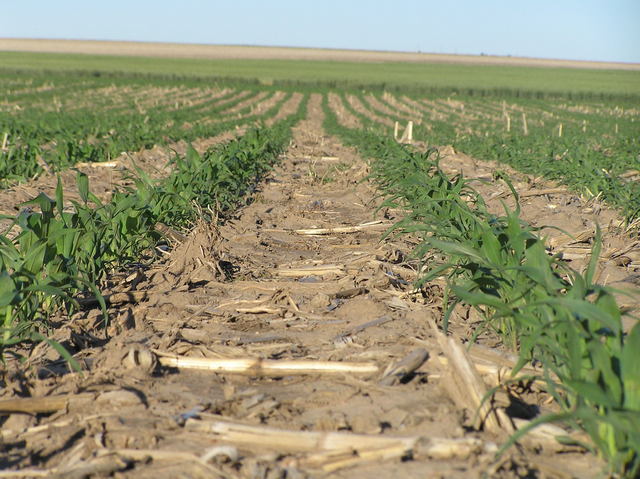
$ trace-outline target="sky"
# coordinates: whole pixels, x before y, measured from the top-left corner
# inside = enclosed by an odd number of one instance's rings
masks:
[[[582,60],[640,62],[640,0],[448,0],[411,0],[397,1],[363,0],[173,0],[111,0],[100,2],[88,0],[0,0],[0,37],[12,38],[91,39],[216,44],[315,47],[460,54],[482,54]]]

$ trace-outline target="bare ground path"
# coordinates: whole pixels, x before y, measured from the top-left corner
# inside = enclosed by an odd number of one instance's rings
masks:
[[[49,415],[13,414],[2,424],[0,454],[1,467],[29,469],[61,478],[114,473],[120,478],[223,477],[272,478],[281,477],[374,477],[478,477],[487,470],[495,477],[518,477],[543,467],[549,477],[588,477],[599,470],[592,457],[574,453],[538,458],[532,453],[514,452],[491,470],[492,445],[505,437],[468,430],[469,414],[455,405],[440,384],[446,374],[439,359],[439,348],[427,321],[441,316],[437,287],[423,298],[409,294],[414,272],[405,257],[410,248],[408,243],[378,240],[394,212],[380,215],[382,223],[372,225],[375,193],[363,179],[368,167],[354,152],[323,132],[319,94],[311,97],[308,118],[294,128],[293,140],[281,163],[257,191],[252,202],[217,231],[203,224],[160,267],[123,278],[113,292],[129,292],[113,303],[109,342],[90,332],[99,319],[96,311],[76,316],[58,339],[81,350],[80,357],[91,373],[57,376],[46,373],[61,369],[54,352],[43,344],[29,361],[40,374],[21,373],[11,361],[2,398],[21,396],[48,397]],[[159,366],[149,350],[202,359],[253,358],[276,361],[311,360],[373,364],[379,367],[379,373],[265,377],[228,374]],[[302,438],[287,441],[283,432],[268,440],[269,427],[296,432],[366,434],[378,438],[421,437],[411,458],[396,446],[330,454],[322,451],[330,437],[325,435],[307,449]],[[381,370],[421,348],[429,352],[429,359],[400,382],[381,383]],[[455,445],[436,454],[433,438],[452,440]]]

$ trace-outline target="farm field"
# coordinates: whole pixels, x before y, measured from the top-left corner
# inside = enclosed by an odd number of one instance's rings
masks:
[[[358,51],[216,46],[103,42],[37,42],[13,39],[0,39],[0,63],[5,70],[57,71],[90,72],[107,76],[116,73],[181,77],[187,76],[204,78],[247,79],[263,83],[332,85],[347,89],[375,85],[386,88],[430,92],[434,90],[483,92],[504,91],[535,96],[554,94],[613,96],[640,96],[640,66],[636,64],[562,61],[504,57],[418,54],[391,52],[362,52]]]
[[[0,396],[1,468],[21,476],[226,477],[600,477],[608,472],[634,478],[640,470],[640,372],[636,359],[640,338],[637,320],[640,277],[640,107],[634,90],[616,86],[601,91],[597,82],[571,96],[545,86],[500,88],[433,85],[433,91],[405,88],[402,80],[383,90],[375,76],[367,88],[330,88],[331,77],[306,84],[303,76],[269,84],[246,72],[234,80],[123,74],[43,73],[0,70],[0,209],[4,231],[0,239],[0,349],[4,363]]]

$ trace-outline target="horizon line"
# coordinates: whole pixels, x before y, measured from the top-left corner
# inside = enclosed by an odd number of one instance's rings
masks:
[[[0,51],[10,51],[52,53],[67,53],[134,56],[159,56],[166,57],[178,54],[175,58],[233,59],[228,53],[215,49],[230,49],[243,50],[244,59],[259,59],[270,60],[281,59],[350,61],[369,62],[447,63],[524,66],[614,69],[640,70],[640,62],[565,59],[482,53],[478,54],[460,53],[443,53],[415,51],[322,47],[209,43],[177,42],[138,40],[111,40],[68,38],[48,38],[0,37]],[[96,47],[116,44],[125,49],[98,52]],[[250,54],[251,49],[272,50],[269,55],[263,56]],[[162,51],[154,47],[173,47],[183,51]],[[55,48],[55,43],[67,45],[69,48]],[[199,51],[186,52],[187,47]],[[301,55],[286,55],[294,51]],[[51,43],[51,49],[44,43]],[[147,47],[142,49],[135,46]],[[32,47],[37,43],[37,48]]]

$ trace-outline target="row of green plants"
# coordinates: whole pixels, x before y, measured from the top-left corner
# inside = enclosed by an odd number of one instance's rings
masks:
[[[422,286],[437,277],[446,276],[448,283],[443,310],[443,329],[447,329],[450,316],[460,302],[471,305],[484,319],[477,333],[490,330],[500,335],[507,346],[519,350],[519,361],[513,373],[532,361],[542,363],[547,389],[559,407],[559,412],[543,416],[533,421],[533,427],[545,421],[563,421],[586,432],[593,443],[585,446],[595,449],[606,460],[611,471],[626,477],[635,477],[640,471],[640,367],[636,355],[640,348],[640,324],[636,323],[628,333],[623,328],[623,314],[615,298],[613,290],[594,281],[601,239],[596,239],[589,266],[584,273],[573,270],[559,258],[548,253],[542,231],[521,220],[519,208],[512,210],[505,206],[503,215],[491,214],[481,196],[462,175],[449,177],[441,170],[436,151],[417,152],[371,130],[351,130],[340,126],[325,102],[326,129],[338,135],[372,159],[372,179],[385,199],[383,205],[405,210],[407,215],[394,226],[393,233],[417,235],[420,242],[413,253],[425,263],[416,286]],[[502,176],[516,198],[517,194],[506,177]],[[511,439],[517,440],[524,430]]]
[[[598,196],[619,210],[630,223],[640,217],[640,183],[620,177],[625,173],[640,169],[640,117],[636,114],[619,114],[624,109],[634,111],[634,103],[622,102],[618,111],[614,102],[571,102],[566,99],[561,108],[558,102],[508,97],[504,100],[505,110],[511,117],[510,132],[500,111],[501,102],[495,99],[478,99],[459,95],[454,97],[434,96],[429,100],[442,100],[453,98],[466,106],[462,109],[442,107],[440,118],[433,118],[427,105],[423,108],[424,119],[422,124],[413,126],[416,139],[427,141],[432,145],[453,145],[457,150],[481,159],[505,163],[520,171],[564,184],[574,191],[589,198]],[[360,92],[356,95],[364,105],[378,115],[396,121],[406,114],[388,115],[368,102],[365,94]],[[345,106],[367,126],[375,127],[370,120],[354,110],[345,102]],[[528,127],[526,136],[521,113],[526,111]],[[377,99],[384,104],[384,94],[376,94]],[[494,122],[487,119],[487,113],[493,114]],[[560,123],[563,133],[560,137]]]
[[[47,77],[40,75],[26,75],[7,72],[0,70],[0,88],[2,88],[0,95],[0,102],[4,103],[9,102],[17,102],[22,109],[24,103],[28,104],[34,101],[46,101],[50,100],[54,97],[69,93],[70,94],[78,93],[88,88],[94,88],[98,86],[109,86],[104,82],[98,84],[95,79],[87,78],[71,78],[67,77],[63,80],[56,78]]]
[[[626,179],[620,176],[633,170],[640,171],[640,137],[610,138],[593,136],[585,139],[581,135],[558,137],[543,134],[527,136],[499,133],[495,133],[482,139],[471,136],[460,137],[455,143],[460,150],[479,158],[500,161],[526,173],[547,178],[565,185],[588,198],[599,196],[609,204],[619,210],[629,223],[640,218],[640,183]]]
[[[200,123],[185,129],[180,122],[175,122],[171,125],[163,124],[159,115],[154,121],[147,121],[139,115],[129,114],[118,122],[112,122],[108,119],[102,123],[103,127],[92,131],[89,138],[76,135],[75,129],[63,130],[55,136],[55,147],[43,146],[40,140],[31,137],[27,142],[22,134],[16,134],[21,142],[17,145],[12,144],[0,154],[0,183],[9,184],[37,176],[47,168],[54,171],[59,171],[69,167],[80,161],[94,162],[107,160],[116,156],[122,151],[128,151],[151,147],[156,144],[164,144],[180,140],[191,141],[201,137],[213,136],[243,123],[250,123],[274,115],[286,99],[286,97],[261,115],[251,115],[248,108],[238,113],[242,118],[235,117],[229,120],[219,116],[218,121],[210,123]],[[116,127],[115,133],[102,133],[107,126]],[[215,114],[211,111],[202,112],[202,119]]]
[[[253,114],[250,106],[241,109],[231,118],[226,118],[223,112],[247,98],[232,98],[237,92],[231,91],[225,96],[177,109],[166,103],[140,112],[133,106],[121,110],[82,108],[64,113],[26,108],[17,115],[3,115],[0,121],[0,141],[7,135],[8,141],[5,149],[0,152],[0,184],[4,186],[36,176],[46,169],[57,171],[67,168],[80,161],[104,161],[114,157],[123,151],[130,151],[181,140],[190,141],[200,137],[212,136],[241,123],[249,123],[272,116],[291,95],[286,95],[273,107],[261,114]],[[88,89],[84,93],[90,93],[94,89]]]
[[[481,117],[471,121],[459,117],[450,119],[450,124],[462,124],[471,128],[474,132],[456,130],[454,136],[448,128],[440,141],[451,143],[462,151],[478,158],[503,162],[521,171],[565,184],[575,191],[588,197],[600,196],[623,213],[630,222],[640,216],[640,183],[626,180],[621,175],[640,168],[640,115],[634,112],[634,105],[606,103],[563,103],[516,99],[506,104],[506,110],[511,118],[511,131],[507,131],[505,117],[498,115],[495,122],[488,122]],[[465,112],[482,111],[482,107],[497,106],[480,102],[476,103],[465,101]],[[527,131],[525,136],[522,112],[526,113]],[[436,128],[437,135],[442,128]]]
[[[125,90],[133,93],[150,87],[169,88],[207,89],[217,85],[230,86],[237,88],[251,87],[251,84],[227,82],[219,83],[210,79],[193,79],[171,80],[156,76],[141,77],[121,74],[105,75],[92,75],[87,73],[51,72],[23,72],[9,71],[0,69],[0,102],[17,102],[21,109],[37,107],[44,109],[48,108],[47,103],[56,98],[63,104],[91,95],[93,91],[104,88],[116,91]],[[105,97],[105,102],[111,99]]]
[[[11,346],[39,341],[46,338],[53,317],[60,314],[68,316],[79,309],[78,298],[87,295],[96,296],[101,303],[107,321],[105,305],[100,296],[100,287],[108,273],[114,269],[154,259],[154,247],[163,239],[155,226],[160,223],[175,229],[187,229],[207,211],[215,212],[215,218],[222,218],[236,207],[252,189],[260,176],[268,170],[289,143],[291,125],[304,114],[306,98],[297,113],[269,128],[253,128],[240,138],[212,149],[201,155],[191,148],[184,157],[176,156],[172,161],[172,174],[164,180],[152,181],[141,170],[134,176],[135,186],[115,191],[110,201],[104,202],[91,193],[86,175],[78,174],[79,201],[72,202],[72,207],[68,209],[60,181],[53,199],[42,193],[24,206],[30,206],[14,218],[12,228],[0,237],[0,358]],[[68,360],[72,361],[68,353],[59,348]]]

